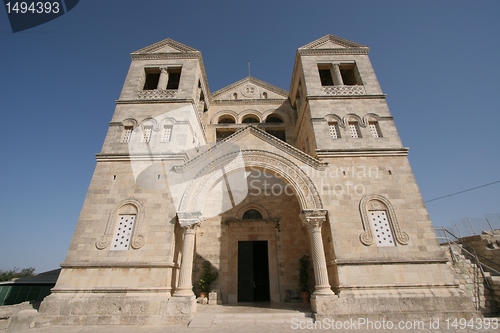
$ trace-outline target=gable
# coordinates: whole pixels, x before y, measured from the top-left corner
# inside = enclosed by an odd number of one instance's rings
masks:
[[[336,49],[357,48],[367,48],[366,46],[337,37],[329,34],[299,48],[299,50],[327,49]]]
[[[309,155],[287,143],[260,129],[254,126],[249,125],[224,140],[219,142],[213,146],[207,146],[207,149],[195,158],[185,163],[181,168],[189,168],[200,163],[207,159],[207,156],[213,157],[226,150],[227,146],[238,147],[242,150],[252,150],[265,151],[276,154],[278,156],[282,156],[294,162],[300,166],[308,166],[318,170],[323,170],[328,164]]]
[[[288,95],[288,92],[280,88],[250,76],[245,78],[228,86],[217,91],[212,94],[212,100],[247,100],[270,99],[287,99]]]
[[[141,54],[155,54],[176,53],[199,53],[199,51],[195,49],[181,43],[175,41],[169,38],[166,39],[131,53],[134,55]]]

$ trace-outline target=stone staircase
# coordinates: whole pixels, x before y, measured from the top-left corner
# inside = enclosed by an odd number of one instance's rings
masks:
[[[459,287],[471,298],[475,305],[476,309],[486,316],[499,314],[500,309],[500,276],[496,276],[496,274],[481,270],[476,263],[472,262],[466,255],[462,254],[462,248],[458,245],[454,245],[446,249],[449,259],[448,263],[457,279],[459,283]]]
[[[272,306],[252,305],[237,305],[233,306],[223,305],[199,305],[196,313],[189,325],[190,328],[201,327],[207,327],[249,325],[285,325],[289,326],[293,323],[303,323],[300,325],[304,326],[308,323],[313,323],[312,313],[309,306],[296,305],[292,306],[285,303],[279,303]]]

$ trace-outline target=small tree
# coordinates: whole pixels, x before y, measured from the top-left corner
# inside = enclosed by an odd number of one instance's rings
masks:
[[[210,292],[210,287],[213,282],[218,278],[218,272],[212,272],[211,269],[211,264],[209,261],[205,261],[203,265],[203,273],[199,281],[199,285],[202,292],[206,292],[206,293]]]
[[[310,260],[309,256],[305,255],[299,260],[300,265],[299,272],[299,285],[301,292],[308,292],[309,290],[309,270]]]
[[[33,276],[34,274],[35,268],[31,267],[22,269],[20,272],[19,269],[15,267],[16,268],[6,271],[0,270],[0,282],[9,281],[27,276]]]

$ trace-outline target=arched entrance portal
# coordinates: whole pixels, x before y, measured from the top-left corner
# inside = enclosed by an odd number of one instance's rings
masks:
[[[193,285],[186,284],[193,271],[193,267],[194,233],[196,233],[196,249],[194,282],[198,281],[198,266],[209,260],[219,271],[220,280],[216,283],[222,294],[224,302],[237,302],[243,299],[281,301],[285,299],[287,290],[297,288],[298,282],[298,261],[304,254],[311,255],[314,272],[314,295],[331,295],[321,234],[321,224],[326,221],[326,212],[322,206],[321,199],[314,184],[304,171],[289,159],[271,152],[256,150],[244,150],[224,155],[201,169],[194,181],[187,187],[180,205],[179,222],[185,229],[182,260],[179,279],[179,286],[173,296],[188,295]],[[244,170],[249,191],[242,201],[234,201],[239,188],[230,188],[228,180],[238,171]],[[215,198],[223,198],[232,204],[218,215],[210,213],[211,209],[217,209],[223,204]],[[243,219],[244,213],[252,208],[262,214],[262,218]],[[258,280],[259,274],[267,275],[268,279]],[[217,195],[216,191],[228,192],[224,195]],[[228,160],[239,161],[229,165]],[[268,272],[264,271],[267,259]],[[241,278],[244,274],[248,275],[246,280]],[[262,289],[255,284],[262,283]],[[245,283],[251,287],[244,288]],[[203,227],[196,231],[199,225]]]

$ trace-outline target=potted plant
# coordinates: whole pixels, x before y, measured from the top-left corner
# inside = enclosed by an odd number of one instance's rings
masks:
[[[201,291],[200,293],[200,297],[207,297],[209,292],[210,292],[210,287],[213,282],[218,278],[218,272],[212,272],[211,268],[211,264],[208,260],[203,263],[203,272],[201,278],[200,276],[199,285]]]
[[[299,285],[301,292],[302,302],[305,303],[309,303],[309,274],[310,260],[309,256],[305,255],[299,260],[300,267],[299,265]]]

